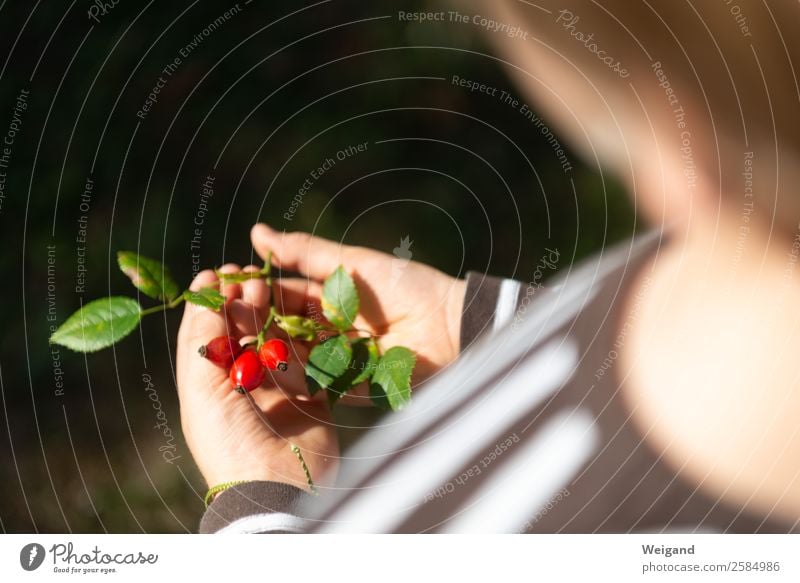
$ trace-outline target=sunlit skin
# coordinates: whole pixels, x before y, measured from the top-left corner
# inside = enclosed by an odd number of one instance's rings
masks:
[[[228,301],[222,314],[187,303],[178,336],[177,361],[177,381],[183,433],[199,469],[209,486],[237,480],[261,480],[276,481],[306,487],[306,478],[296,456],[291,450],[291,443],[299,447],[316,482],[322,486],[335,478],[339,443],[325,401],[308,399],[278,388],[269,371],[262,387],[243,395],[234,391],[227,371],[200,357],[196,348],[216,336],[231,334],[245,341],[254,338],[268,315],[269,292],[263,279],[254,279],[244,283],[224,286],[222,290]],[[286,383],[294,384],[298,394],[304,382],[302,366],[295,358],[286,372],[278,372]],[[192,290],[218,283],[213,270],[199,272],[192,284]],[[238,266],[226,265],[221,270],[230,273],[238,271]],[[305,358],[308,354],[301,345],[295,349]]]
[[[209,486],[235,480],[272,480],[307,487],[305,476],[290,444],[298,445],[317,485],[329,484],[336,477],[338,442],[324,394],[309,398],[303,368],[309,354],[306,342],[292,341],[287,371],[269,371],[262,387],[244,395],[236,394],[226,372],[198,355],[197,348],[215,337],[230,334],[245,343],[253,339],[266,321],[270,306],[270,292],[264,279],[253,279],[240,284],[224,285],[221,292],[228,298],[222,314],[187,304],[178,339],[177,373],[183,430],[192,454]],[[275,305],[279,312],[319,318],[322,281],[341,264],[355,277],[361,302],[356,328],[375,335],[382,348],[405,345],[418,355],[413,384],[429,379],[458,356],[461,313],[465,282],[403,257],[399,276],[391,270],[396,257],[368,249],[342,245],[301,233],[283,234],[258,224],[252,231],[253,247],[266,260],[270,255],[275,266],[298,273],[305,277],[274,280]],[[363,386],[341,400],[344,406],[370,404]],[[192,289],[218,284],[217,276],[210,270],[199,273],[192,284]],[[235,274],[239,266],[226,264],[220,271]],[[249,266],[245,271],[257,271],[259,267]]]

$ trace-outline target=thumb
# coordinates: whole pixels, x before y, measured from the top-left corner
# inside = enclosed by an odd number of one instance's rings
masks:
[[[337,266],[344,263],[343,258],[349,248],[351,247],[302,232],[283,232],[277,231],[260,222],[251,229],[251,240],[254,248],[261,258],[266,260],[271,250],[273,254],[273,263],[282,269],[294,271],[314,280],[322,281],[335,270]]]

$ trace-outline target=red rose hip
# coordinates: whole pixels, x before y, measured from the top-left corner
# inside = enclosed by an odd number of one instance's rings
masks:
[[[254,350],[248,349],[240,354],[236,359],[233,364],[230,371],[230,379],[236,391],[243,394],[245,391],[249,392],[259,387],[264,380],[265,376],[265,370]]]
[[[290,357],[288,345],[283,340],[277,339],[269,339],[260,348],[258,354],[260,360],[264,367],[270,370],[275,370],[286,371]]]
[[[208,344],[201,346],[198,350],[199,354],[216,365],[223,368],[230,368],[237,356],[241,353],[242,349],[238,342],[235,338],[228,336],[220,336],[212,339]]]

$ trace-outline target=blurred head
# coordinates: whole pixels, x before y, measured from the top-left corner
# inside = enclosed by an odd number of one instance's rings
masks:
[[[800,5],[796,2],[759,2],[744,0],[687,1],[575,0],[548,1],[482,0],[474,4],[475,11],[528,30],[528,41],[496,33],[489,36],[520,85],[580,155],[615,172],[635,194],[637,207],[655,224],[681,222],[693,215],[727,209],[739,212],[753,201],[752,219],[794,233],[800,218],[800,195],[794,191],[800,180],[800,126],[798,80],[792,63],[800,52],[800,39],[793,29],[800,20]]]

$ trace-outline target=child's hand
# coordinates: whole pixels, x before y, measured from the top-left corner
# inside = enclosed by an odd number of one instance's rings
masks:
[[[417,356],[417,365],[414,371],[414,384],[424,381],[456,358],[460,350],[460,325],[466,283],[421,263],[410,261],[408,250],[398,249],[395,256],[365,248],[342,245],[301,232],[281,233],[259,223],[252,230],[251,239],[256,252],[266,260],[271,250],[273,262],[280,268],[299,272],[306,280],[282,280],[296,288],[302,288],[305,299],[304,306],[292,305],[286,307],[286,313],[295,313],[304,307],[307,313],[310,307],[320,312],[321,282],[341,264],[354,276],[360,294],[360,310],[355,325],[379,335],[383,349],[398,345],[408,346]],[[281,289],[276,291],[279,312],[282,306]],[[353,403],[353,399],[347,394],[343,401]]]
[[[269,309],[269,290],[263,279],[253,279],[241,284],[225,285],[221,291],[227,298],[226,307],[219,313],[187,303],[178,336],[177,357],[177,381],[183,432],[189,448],[202,474],[210,486],[234,480],[270,480],[306,487],[307,483],[301,464],[291,449],[291,443],[299,447],[315,482],[324,483],[334,478],[338,457],[338,444],[326,400],[306,398],[303,366],[308,351],[296,342],[288,371],[268,373],[264,385],[243,396],[234,391],[226,371],[198,355],[198,348],[216,336],[229,335],[239,338],[253,337],[263,325]],[[193,290],[218,284],[214,271],[203,271],[197,275],[191,286]],[[236,272],[239,268],[228,264],[221,271]]]

